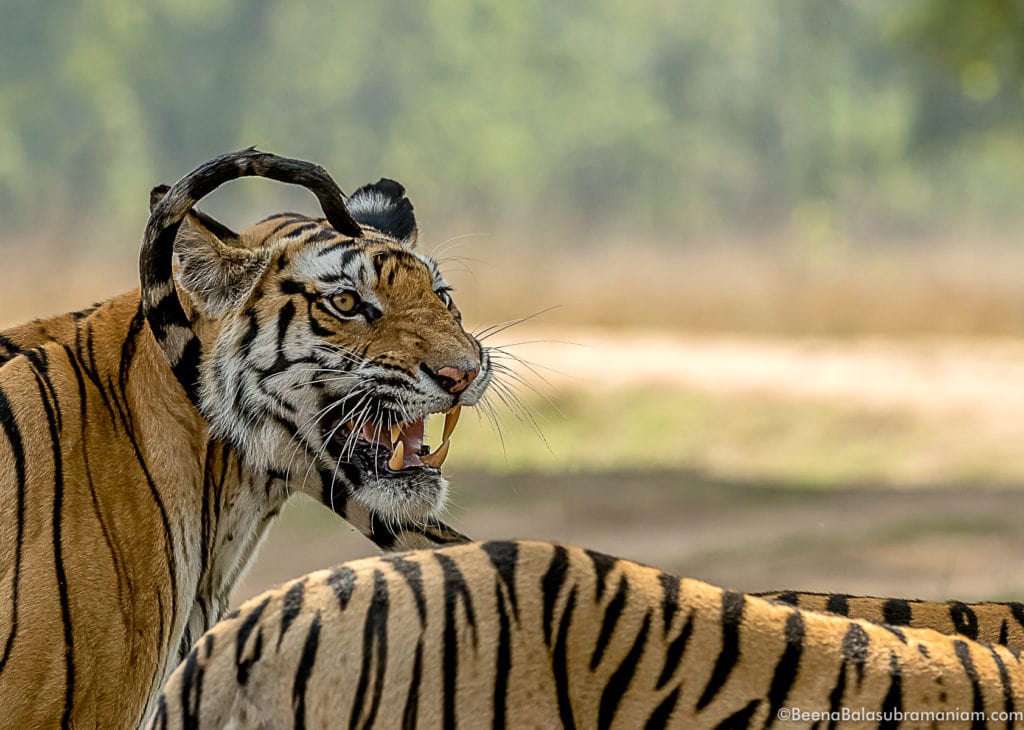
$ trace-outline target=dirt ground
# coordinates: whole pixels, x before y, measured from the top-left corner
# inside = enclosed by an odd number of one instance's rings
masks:
[[[1017,484],[967,489],[953,486],[907,490],[881,490],[869,487],[823,490],[794,489],[779,485],[731,483],[685,472],[530,475],[463,474],[455,476],[451,519],[457,527],[475,538],[530,537],[581,545],[729,587],[750,591],[787,588],[912,597],[1007,600],[1024,598],[1024,578],[1017,561],[1024,557],[1024,492]],[[264,545],[259,559],[234,594],[237,601],[301,573],[375,552],[373,546],[322,507],[308,500],[296,500],[287,508]]]

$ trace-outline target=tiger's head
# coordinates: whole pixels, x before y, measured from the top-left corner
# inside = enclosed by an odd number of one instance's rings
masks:
[[[237,447],[249,465],[303,488],[344,516],[350,498],[384,518],[421,519],[435,513],[445,502],[447,483],[441,472],[461,407],[476,405],[493,377],[487,349],[463,327],[461,315],[436,262],[416,249],[417,225],[403,186],[385,179],[357,190],[347,202],[347,211],[359,227],[341,232],[326,219],[287,213],[271,217],[237,234],[196,209],[189,210],[176,233],[173,247],[178,258],[176,287],[201,348],[197,374],[197,402],[215,434]],[[435,413],[445,420],[440,443],[426,444],[424,422]],[[154,205],[164,197],[166,186],[151,195]]]

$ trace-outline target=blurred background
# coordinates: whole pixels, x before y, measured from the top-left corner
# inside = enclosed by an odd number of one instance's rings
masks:
[[[132,286],[150,186],[175,179],[214,154],[248,145],[319,161],[347,191],[385,175],[403,182],[418,210],[423,248],[442,259],[472,328],[529,317],[490,339],[517,354],[518,403],[496,401],[499,423],[464,417],[450,459],[453,523],[474,537],[532,536],[577,543],[740,589],[796,588],[967,599],[1024,597],[1015,559],[1024,555],[1024,156],[1024,4],[1011,0],[811,1],[617,0],[436,0],[354,3],[191,0],[20,3],[0,2],[0,218],[3,222],[0,325],[81,306]],[[236,599],[310,569],[373,552],[370,545],[318,505],[297,499],[281,518]],[[202,206],[236,228],[282,209],[315,210],[308,194],[255,180],[221,190]]]

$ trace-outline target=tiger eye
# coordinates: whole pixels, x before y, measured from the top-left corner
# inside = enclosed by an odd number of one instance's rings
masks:
[[[359,305],[359,299],[356,293],[347,291],[332,296],[332,303],[339,312],[343,314],[348,314],[353,312]]]

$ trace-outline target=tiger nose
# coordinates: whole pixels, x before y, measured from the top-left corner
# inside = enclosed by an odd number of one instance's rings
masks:
[[[451,394],[458,394],[465,390],[472,382],[479,373],[479,367],[468,369],[462,369],[452,366],[446,366],[434,371],[424,363],[422,367],[427,373],[442,389]]]

